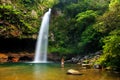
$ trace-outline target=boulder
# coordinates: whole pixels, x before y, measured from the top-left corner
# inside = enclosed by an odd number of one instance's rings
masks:
[[[82,64],[82,68],[90,69],[91,67],[91,65],[89,64]]]
[[[7,62],[8,58],[8,56],[4,54],[0,53],[0,62]]]
[[[12,60],[12,62],[18,62],[19,60],[19,58],[17,57],[13,57]]]
[[[99,64],[95,64],[93,67],[96,69],[102,69],[102,66]]]
[[[77,75],[81,75],[82,74],[78,71],[73,69],[69,69],[67,72],[67,74]]]

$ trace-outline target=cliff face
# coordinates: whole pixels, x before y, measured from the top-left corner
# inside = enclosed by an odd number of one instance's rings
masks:
[[[30,52],[34,52],[35,48],[35,47],[37,36],[41,22],[43,14],[47,11],[49,7],[52,7],[55,3],[56,5],[56,0],[38,0],[0,0],[0,52],[4,52],[6,53],[11,52],[15,52],[15,53],[19,52],[23,52],[25,51]]]
[[[1,0],[0,3],[0,37],[9,38],[36,38],[35,36],[37,33],[39,29],[39,26],[41,22],[41,16],[45,13],[48,8],[53,6],[55,3],[55,1],[53,0],[48,0],[46,3],[46,0],[43,1],[39,0]]]
[[[29,33],[29,36],[31,32],[32,34],[32,30],[30,30],[34,28],[32,26],[28,21],[27,22],[28,18],[34,19],[32,17],[28,17],[31,15],[27,13],[29,12],[26,12],[26,10],[22,4],[19,4],[21,3],[16,1],[15,3],[13,0],[13,2],[10,0],[6,0],[8,1],[1,0],[0,5],[0,37],[9,38],[15,38],[13,37],[18,38],[20,38],[28,35]],[[37,21],[37,18],[36,19]]]

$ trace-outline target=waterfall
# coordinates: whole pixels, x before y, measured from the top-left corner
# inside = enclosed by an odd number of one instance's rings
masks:
[[[35,53],[34,62],[35,62],[38,63],[36,62],[41,63],[46,63],[47,61],[47,54],[48,40],[48,34],[49,26],[49,22],[51,11],[51,9],[49,9],[49,11],[44,14],[41,25],[39,32],[37,41],[36,46]]]

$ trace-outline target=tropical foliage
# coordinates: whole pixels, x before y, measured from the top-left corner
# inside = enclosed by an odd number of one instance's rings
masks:
[[[20,39],[29,38],[34,38],[33,35],[37,35],[38,29],[39,31],[39,26],[42,19],[43,14],[49,9],[47,8],[52,8],[52,11],[50,24],[49,39],[49,53],[57,53],[60,55],[68,55],[72,54],[76,55],[82,55],[90,53],[93,53],[99,50],[103,50],[103,53],[101,57],[97,62],[105,66],[120,67],[120,38],[120,0],[17,0],[1,0],[0,3],[0,37],[7,38],[22,38]]]
[[[104,43],[103,47],[103,51],[104,53],[101,57],[99,61],[100,61],[100,63],[105,65],[106,66],[110,66],[119,68],[120,66],[120,65],[117,64],[120,64],[120,60],[117,58],[120,58],[120,1],[118,0],[111,0],[110,4],[109,5],[109,11],[105,12],[98,20],[96,24],[95,29],[104,34],[105,36],[102,38]]]

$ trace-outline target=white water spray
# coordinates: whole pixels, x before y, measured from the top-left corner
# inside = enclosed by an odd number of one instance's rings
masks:
[[[46,63],[47,61],[47,54],[48,40],[48,34],[49,26],[49,22],[51,11],[51,9],[49,9],[49,11],[44,14],[43,19],[41,25],[41,27],[39,31],[37,42],[36,46],[35,55],[34,62],[37,63]]]

